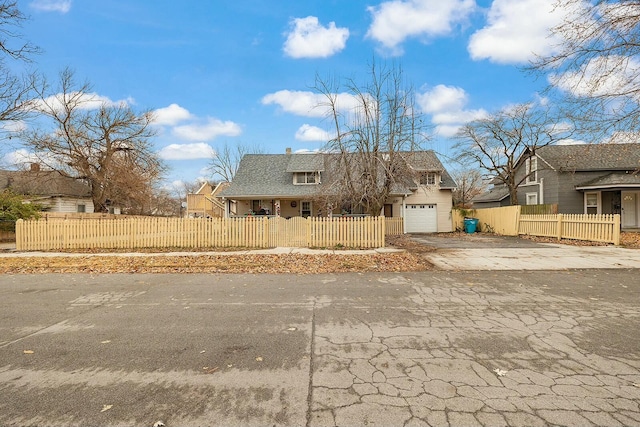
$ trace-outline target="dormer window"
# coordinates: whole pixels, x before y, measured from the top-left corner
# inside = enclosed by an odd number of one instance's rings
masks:
[[[298,185],[311,184],[316,184],[320,182],[320,176],[319,172],[296,172],[294,175],[294,184]]]
[[[438,181],[438,177],[437,173],[433,172],[430,172],[426,173],[422,173],[420,176],[420,184],[423,185],[432,186],[436,185],[437,179]]]

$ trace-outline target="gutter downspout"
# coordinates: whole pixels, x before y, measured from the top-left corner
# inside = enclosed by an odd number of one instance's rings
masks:
[[[544,178],[542,178],[541,177],[539,186],[540,198],[540,204],[544,204]]]

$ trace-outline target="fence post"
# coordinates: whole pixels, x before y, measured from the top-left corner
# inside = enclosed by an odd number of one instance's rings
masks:
[[[616,246],[620,244],[621,230],[621,221],[620,214],[615,214],[614,216],[613,233],[613,242]]]
[[[24,220],[19,218],[16,222],[15,230],[16,238],[16,250],[21,251],[19,250],[23,250],[23,237],[24,235],[23,230]]]
[[[560,240],[561,240],[562,236],[562,228],[563,216],[562,214],[558,214],[557,217],[557,231],[556,229],[557,239]]]

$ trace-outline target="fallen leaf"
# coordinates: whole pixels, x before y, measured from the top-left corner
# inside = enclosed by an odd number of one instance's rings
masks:
[[[262,362],[263,360],[263,358],[259,356],[254,359],[259,362]]]
[[[24,349],[23,354],[34,354],[34,351],[32,350],[25,350]]]
[[[207,367],[203,367],[204,373],[206,374],[210,374],[215,372],[220,368],[216,366],[216,367],[211,368]]]
[[[102,343],[100,344],[106,344],[112,342],[109,340],[105,340],[100,342]]]
[[[497,368],[492,371],[498,374],[496,375],[501,377],[506,375],[507,373],[507,371]]]
[[[291,327],[286,330],[288,331],[295,331],[298,329],[295,327]]]
[[[103,405],[103,407],[101,411],[99,412],[104,412],[109,410],[114,406],[112,405]]]

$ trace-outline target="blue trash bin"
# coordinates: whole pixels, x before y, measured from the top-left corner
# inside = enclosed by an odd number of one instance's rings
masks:
[[[464,224],[465,232],[468,233],[474,233],[476,230],[478,222],[478,219],[474,218],[464,218]]]

